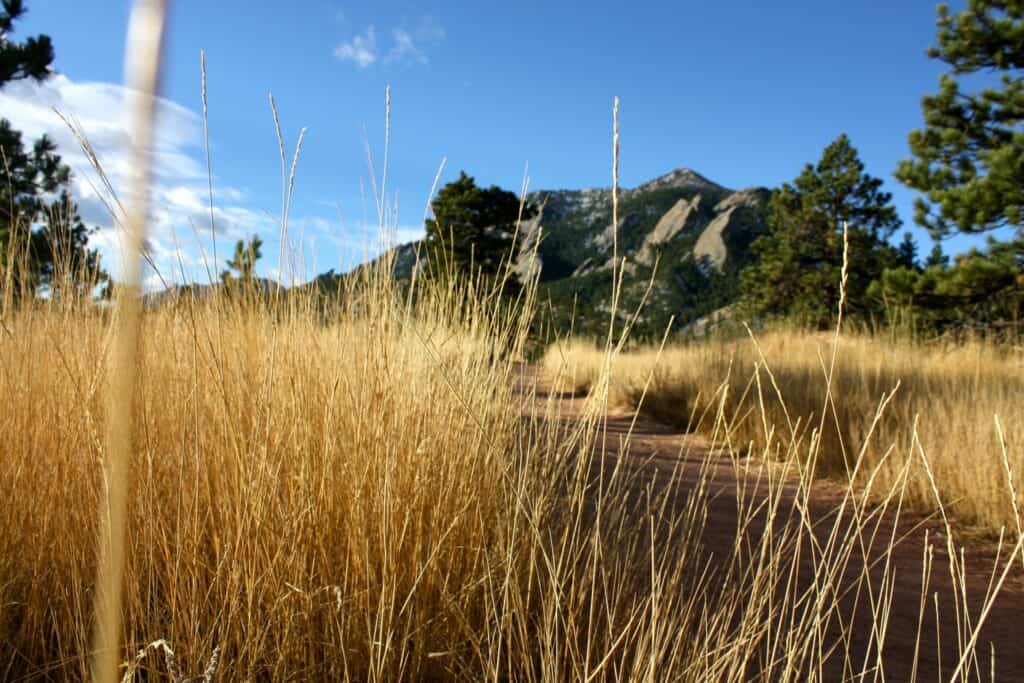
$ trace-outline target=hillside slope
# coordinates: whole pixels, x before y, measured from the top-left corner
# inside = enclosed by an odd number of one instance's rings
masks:
[[[642,336],[660,336],[671,319],[676,329],[732,302],[736,298],[739,269],[749,262],[751,242],[764,231],[768,190],[757,188],[735,191],[715,183],[688,169],[680,169],[620,193],[617,234],[619,259],[625,258],[625,278],[619,310],[624,314],[635,311],[651,287],[635,331]],[[522,275],[539,270],[542,311],[557,329],[596,334],[606,328],[613,294],[613,270],[612,189],[534,192],[528,199],[542,208],[538,217],[524,225],[518,268]],[[537,255],[535,262],[528,258],[535,247]]]
[[[619,258],[625,258],[625,278],[619,310],[623,316],[636,311],[650,285],[650,291],[635,330],[640,337],[659,337],[671,321],[676,330],[735,301],[738,288],[738,271],[750,261],[750,243],[764,231],[768,189],[754,188],[735,191],[708,180],[692,170],[681,168],[631,189],[620,191],[616,246],[612,226],[612,188],[535,191],[526,199],[540,209],[536,217],[521,224],[515,268],[522,278],[535,274],[539,277],[542,320],[558,331],[600,335],[606,329],[613,295],[613,256],[617,245]],[[409,278],[416,261],[417,242],[395,247],[395,273],[400,278]],[[319,287],[332,287],[333,272],[317,279]]]

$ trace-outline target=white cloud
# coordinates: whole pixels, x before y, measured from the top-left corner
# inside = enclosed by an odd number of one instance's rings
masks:
[[[392,32],[394,43],[385,60],[391,62],[414,62],[425,64],[428,60],[425,54],[416,45],[412,35],[408,31],[399,28]]]
[[[216,199],[239,202],[246,196],[244,192],[238,188],[228,187],[221,188],[216,186],[214,189],[214,195]]]
[[[22,133],[26,146],[45,133],[57,144],[58,151],[74,172],[72,190],[85,223],[99,227],[90,242],[100,250],[105,268],[114,275],[119,271],[120,231],[109,207],[117,204],[105,191],[73,134],[54,111],[55,107],[78,125],[96,153],[117,195],[123,196],[131,176],[127,153],[129,140],[124,101],[127,91],[123,86],[100,82],[76,82],[59,73],[41,84],[26,80],[9,83],[0,92],[0,114]],[[202,157],[202,121],[198,114],[167,99],[157,99],[151,216],[146,243],[165,282],[208,278],[203,256],[210,259],[213,249],[206,167]],[[267,239],[276,233],[277,221],[266,213],[242,204],[244,191],[215,183],[215,206],[213,214],[220,265],[235,241],[258,233]],[[146,287],[162,281],[156,274],[149,274]]]
[[[27,79],[8,83],[0,93],[0,109],[30,141],[45,133],[54,140],[67,160],[86,160],[72,134],[54,110],[58,110],[74,119],[88,135],[89,141],[98,151],[123,150],[129,141],[124,101],[127,90],[115,84],[98,82],[75,82],[58,73],[40,84]],[[201,121],[197,114],[169,100],[157,99],[157,129],[154,163],[157,177],[205,178],[204,166],[186,152],[186,148],[200,143]],[[108,171],[124,170],[117,164],[127,165],[123,155],[117,155]]]
[[[335,57],[343,61],[349,61],[364,69],[379,62],[383,64],[425,64],[429,62],[427,50],[441,42],[447,36],[444,28],[432,15],[424,15],[413,25],[402,24],[389,31],[390,46],[383,52],[378,45],[375,28],[372,24],[360,35],[353,36],[349,41],[341,43],[334,50]]]
[[[378,52],[376,42],[375,28],[371,24],[362,35],[356,35],[350,41],[337,45],[334,51],[335,57],[343,61],[350,61],[354,63],[360,68],[364,69],[378,61]]]
[[[191,187],[180,185],[172,188],[164,192],[164,199],[172,205],[185,210],[193,212],[197,212],[205,208],[197,193]]]
[[[446,36],[446,31],[442,24],[434,17],[428,14],[421,17],[415,28],[415,33],[417,40],[429,44],[436,44],[442,41]]]
[[[420,224],[419,226],[398,226],[394,231],[392,237],[393,244],[399,245],[418,240],[425,236],[425,228]]]

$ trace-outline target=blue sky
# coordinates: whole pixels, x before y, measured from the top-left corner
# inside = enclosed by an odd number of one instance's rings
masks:
[[[611,99],[621,97],[621,183],[628,188],[683,165],[727,186],[774,185],[792,178],[840,133],[848,133],[871,173],[884,179],[907,226],[912,227],[913,194],[891,179],[897,161],[907,154],[906,134],[921,124],[920,97],[935,91],[942,66],[923,55],[934,39],[936,3],[929,0],[819,0],[647,3],[352,3],[318,0],[301,3],[181,0],[173,3],[165,72],[157,219],[152,238],[165,265],[173,260],[176,239],[186,257],[186,277],[201,269],[191,220],[204,235],[210,224],[201,220],[206,188],[200,101],[199,50],[207,51],[212,156],[222,255],[239,236],[256,231],[264,238],[265,273],[276,274],[281,190],[280,161],[267,95],[276,97],[290,154],[301,127],[307,127],[297,178],[289,235],[304,242],[296,261],[304,274],[348,267],[374,246],[376,217],[364,145],[365,129],[380,171],[383,150],[385,85],[392,88],[392,122],[387,195],[397,206],[398,238],[416,235],[439,163],[448,158],[443,183],[464,169],[483,183],[519,189],[528,162],[531,190],[611,185]],[[46,32],[55,40],[59,78],[42,88],[8,86],[0,96],[0,111],[30,134],[51,129],[44,105],[54,104],[77,115],[117,168],[118,84],[122,79],[127,0],[83,4],[64,0],[28,0],[29,15],[15,36]],[[100,223],[99,205],[86,186],[87,169],[67,137],[57,137],[80,177],[84,213]],[[116,260],[112,230],[97,238],[109,262]],[[953,239],[947,250],[961,251],[970,241]],[[931,243],[918,231],[924,253]]]

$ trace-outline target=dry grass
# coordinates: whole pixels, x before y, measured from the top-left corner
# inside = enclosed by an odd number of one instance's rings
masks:
[[[546,350],[540,362],[546,383],[554,390],[568,394],[579,394],[588,392],[598,384],[604,370],[605,354],[595,344],[580,340],[565,340],[550,345]]]
[[[826,409],[826,381],[832,354],[833,336],[793,332],[775,332],[761,338],[735,342],[715,342],[663,349],[637,350],[617,357],[611,383],[611,403],[624,409],[638,408],[662,421],[709,432],[720,406],[728,417],[728,437],[737,448],[783,454],[794,438],[802,443],[820,442],[822,473],[844,478],[858,460],[870,468],[892,453],[879,474],[887,486],[898,478],[908,453],[920,459],[912,446],[916,436],[931,467],[944,500],[962,521],[996,532],[1002,527],[1017,529],[1003,461],[1004,449],[1020,490],[1019,473],[1024,469],[1024,357],[1019,350],[976,343],[947,347],[891,343],[864,336],[842,336],[831,381],[832,404]],[[602,361],[604,355],[576,342],[548,352],[548,357],[561,356],[565,367],[589,369]],[[922,511],[935,510],[934,497],[922,466],[915,465],[908,486],[908,501]],[[888,403],[876,420],[883,399]],[[549,375],[558,380],[557,367]]]
[[[384,292],[371,312],[338,311],[332,324],[322,325],[314,311],[281,320],[256,306],[193,305],[146,315],[138,369],[141,394],[135,408],[135,458],[129,510],[130,543],[126,593],[127,643],[138,643],[154,635],[192,644],[191,655],[203,658],[219,642],[236,672],[284,674],[308,670],[305,658],[333,643],[319,670],[362,678],[374,671],[429,671],[432,652],[460,654],[483,625],[483,570],[518,555],[507,524],[523,483],[514,476],[516,412],[508,383],[493,333],[481,341],[438,309],[406,319]],[[0,415],[3,490],[16,493],[0,515],[3,541],[0,564],[6,642],[19,654],[6,664],[62,662],[81,677],[88,627],[97,512],[103,487],[101,464],[107,386],[103,368],[113,335],[103,312],[59,311],[45,307],[25,309],[7,323],[12,333],[2,341],[2,388],[6,407]],[[319,645],[308,642],[309,630],[317,630]]]
[[[707,491],[678,499],[680,471],[647,493],[646,475],[610,469],[596,485],[590,453],[600,420],[586,417],[568,432],[556,428],[558,403],[525,403],[516,392],[518,365],[510,360],[523,336],[524,320],[496,320],[452,290],[410,310],[380,278],[332,304],[328,319],[310,303],[290,302],[284,314],[265,302],[187,302],[144,315],[129,513],[122,659],[160,638],[172,644],[182,670],[202,671],[216,647],[226,678],[391,680],[439,677],[473,680],[663,679],[698,680],[814,680],[823,661],[822,639],[840,644],[838,602],[806,608],[841,585],[878,587],[890,579],[843,571],[867,521],[838,532],[823,565],[837,567],[803,588],[785,584],[806,537],[796,507],[776,499],[782,530],[738,533],[719,570],[707,570],[702,534]],[[110,320],[100,310],[44,304],[19,308],[1,342],[0,486],[12,495],[0,511],[0,634],[3,677],[80,678],[87,674],[99,501],[103,491],[101,462]],[[832,657],[851,672],[868,665],[840,649]],[[764,561],[751,565],[746,548],[751,541],[764,551]],[[855,496],[845,514],[852,521],[868,502]],[[763,516],[762,505],[742,501],[747,519]]]
[[[731,541],[710,546],[704,536],[709,500],[710,461],[666,474],[596,460],[605,377],[596,378],[591,412],[561,428],[560,403],[520,394],[517,356],[524,342],[531,303],[517,316],[495,315],[462,290],[425,291],[411,307],[378,272],[326,304],[306,296],[189,300],[144,313],[134,423],[120,659],[152,675],[168,673],[158,657],[135,659],[135,653],[162,639],[174,651],[180,671],[202,672],[217,649],[224,679],[664,680],[831,680],[837,673],[875,672],[885,638],[883,630],[859,651],[846,637],[855,618],[841,609],[840,594],[856,594],[884,621],[891,571],[871,572],[854,560],[867,538],[884,557],[893,540],[876,532],[878,499],[891,511],[902,490],[900,483],[850,493],[826,542],[812,541],[801,498],[787,499],[777,485],[752,496],[774,470],[751,471],[735,494],[739,520]],[[58,680],[88,675],[100,500],[104,491],[102,462],[108,386],[104,369],[114,328],[106,310],[52,301],[16,306],[0,339],[0,487],[11,494],[0,515],[0,677]],[[977,611],[944,661],[979,679],[988,653],[976,654]],[[822,547],[819,572],[805,583],[792,581],[810,545]],[[791,439],[780,456],[795,477],[803,450],[801,439]],[[963,585],[963,604],[980,604]],[[910,662],[914,653],[886,653]]]

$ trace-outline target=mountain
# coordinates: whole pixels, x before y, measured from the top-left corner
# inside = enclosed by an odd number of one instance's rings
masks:
[[[632,189],[621,190],[619,198],[617,244],[619,259],[625,258],[625,276],[618,310],[623,316],[634,313],[647,296],[636,325],[637,336],[659,338],[671,321],[676,330],[734,301],[738,291],[738,272],[750,259],[750,243],[764,231],[769,190],[758,188],[733,191],[683,167]],[[613,294],[612,267],[615,246],[612,225],[612,191],[608,188],[533,192],[527,199],[542,208],[538,216],[522,227],[523,235],[518,266],[521,275],[539,270],[541,310],[556,329],[598,334],[607,327]],[[534,263],[526,257],[535,247],[538,256]]]
[[[671,320],[677,330],[735,301],[738,289],[738,272],[750,259],[750,243],[764,231],[768,189],[753,188],[736,191],[720,185],[689,169],[681,168],[631,189],[620,190],[617,232],[612,227],[612,188],[536,191],[527,195],[527,201],[540,209],[536,217],[521,224],[515,268],[521,277],[538,274],[541,317],[558,331],[598,335],[607,328],[613,293],[613,262],[616,245],[620,259],[625,258],[624,279],[619,308],[624,317],[636,311],[650,285],[650,291],[635,328],[640,337],[659,338]],[[416,263],[417,242],[395,247],[394,266],[396,277],[409,278]],[[338,276],[331,273],[317,279],[322,287]]]

